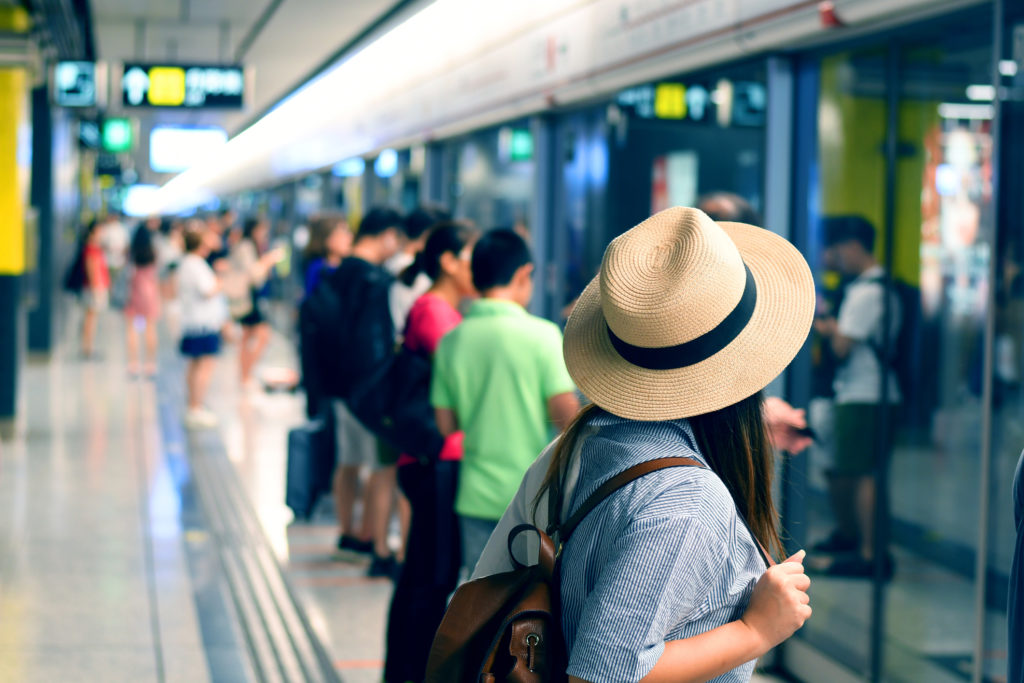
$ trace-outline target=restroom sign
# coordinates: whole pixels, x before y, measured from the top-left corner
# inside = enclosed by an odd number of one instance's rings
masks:
[[[121,84],[122,94],[122,104],[126,107],[152,107],[193,109],[212,108],[238,109],[243,107],[245,86],[244,69],[239,66],[146,64],[125,63]]]

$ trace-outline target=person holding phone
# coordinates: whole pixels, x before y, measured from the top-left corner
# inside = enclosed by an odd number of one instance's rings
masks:
[[[279,247],[268,249],[269,237],[269,224],[264,218],[250,217],[245,222],[241,239],[232,249],[229,257],[232,279],[239,283],[231,289],[238,291],[230,293],[232,314],[243,329],[239,347],[240,381],[244,388],[252,388],[252,371],[264,352],[270,336],[270,329],[263,310],[267,283],[272,270],[284,257],[284,250]]]

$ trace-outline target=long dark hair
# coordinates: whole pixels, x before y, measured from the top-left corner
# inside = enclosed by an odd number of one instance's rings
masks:
[[[248,240],[252,242],[256,248],[257,252],[261,252],[263,247],[262,245],[256,242],[255,235],[257,229],[266,223],[262,218],[254,216],[247,218],[243,224],[242,235],[242,239]]]
[[[314,215],[309,221],[310,238],[304,251],[303,256],[307,265],[318,258],[324,258],[328,255],[327,242],[335,229],[347,224],[346,216],[340,213],[327,213]]]
[[[458,254],[475,239],[478,233],[475,229],[461,223],[448,221],[440,223],[430,229],[430,234],[422,250],[418,252],[413,263],[401,273],[400,279],[406,286],[411,286],[421,272],[426,274],[432,280],[437,280],[441,273],[441,258],[446,253]]]
[[[133,265],[137,267],[143,267],[155,263],[156,259],[156,252],[152,232],[144,222],[135,229],[129,247],[130,259]]]
[[[774,473],[774,451],[770,443],[763,415],[763,394],[759,393],[717,411],[689,418],[701,454],[715,473],[726,485],[740,513],[749,525],[757,541],[772,555],[783,557],[784,549],[777,528],[778,517],[772,497],[772,481]],[[556,445],[546,476],[534,502],[534,514],[543,494],[547,491],[557,502],[562,500],[565,475],[574,446],[581,430],[600,409],[592,404],[583,408],[563,434]]]

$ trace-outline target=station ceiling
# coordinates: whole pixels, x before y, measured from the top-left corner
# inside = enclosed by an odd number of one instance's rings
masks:
[[[236,63],[254,69],[254,90],[250,105],[244,112],[192,112],[193,123],[218,124],[233,135],[302,83],[343,46],[347,44],[402,2],[389,0],[91,0],[92,16],[97,58],[108,61],[168,62],[229,64]]]

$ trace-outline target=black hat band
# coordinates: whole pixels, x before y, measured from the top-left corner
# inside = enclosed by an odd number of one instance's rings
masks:
[[[706,333],[694,339],[675,346],[651,348],[632,345],[615,335],[611,328],[607,328],[610,341],[615,349],[623,359],[636,366],[652,370],[673,370],[695,365],[710,358],[722,350],[738,337],[750,321],[756,306],[757,298],[756,283],[750,270],[744,262],[746,277],[743,294],[735,307],[721,323]]]

